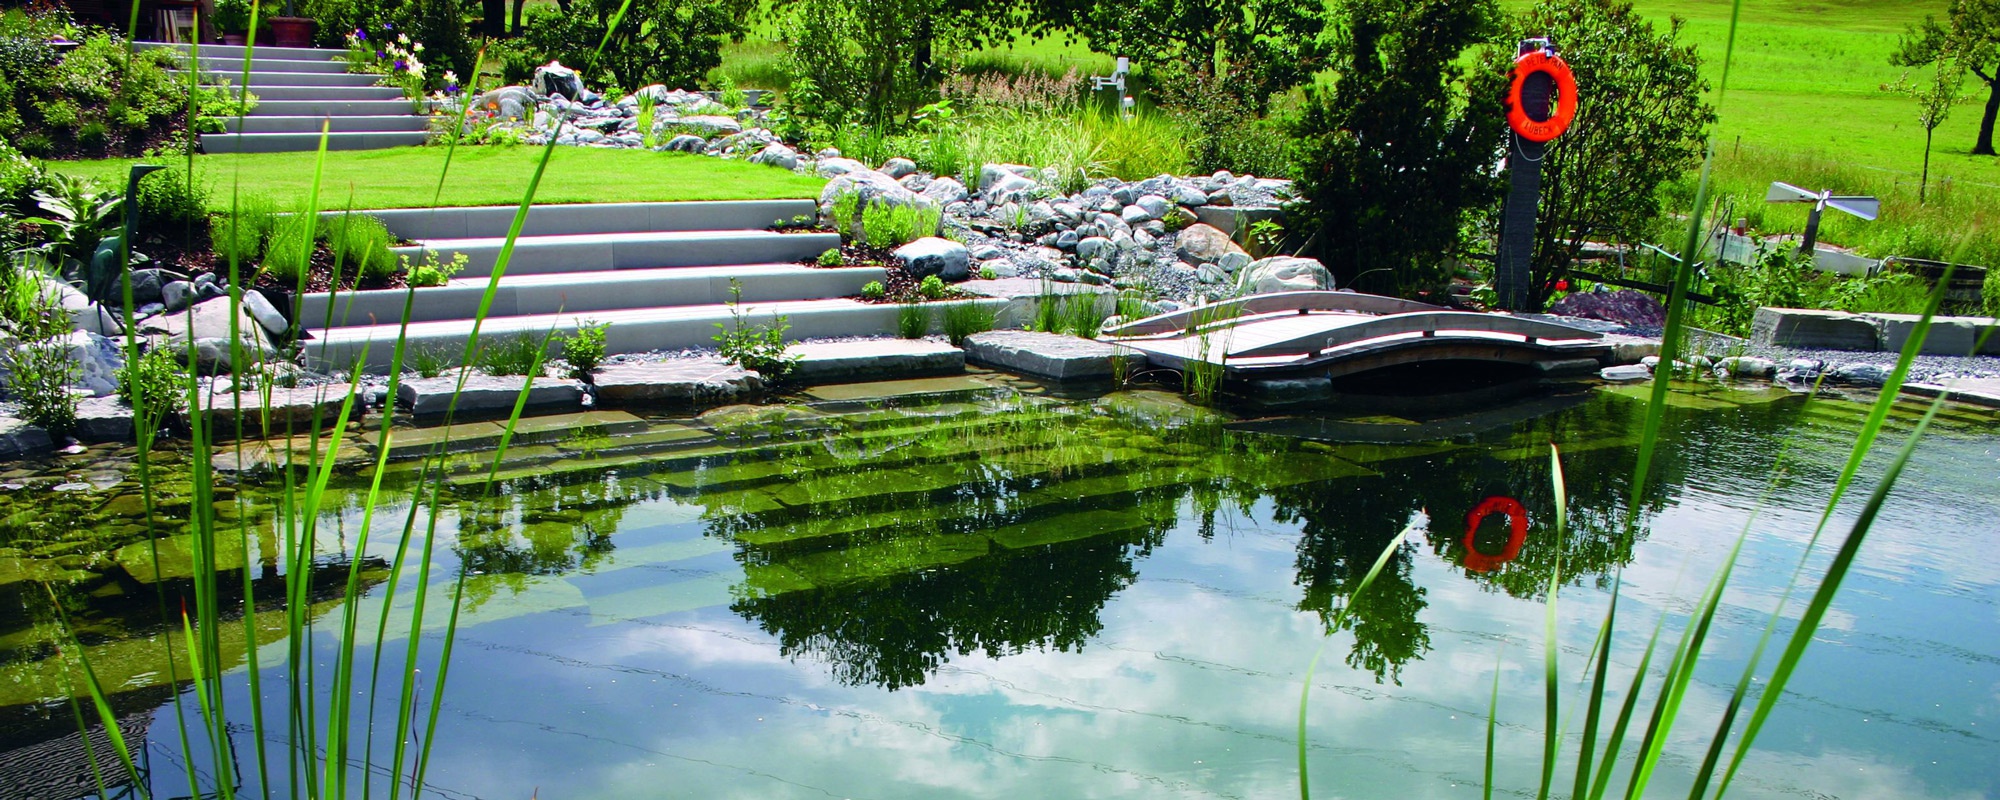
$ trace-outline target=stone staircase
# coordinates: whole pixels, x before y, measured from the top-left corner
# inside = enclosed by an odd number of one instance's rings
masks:
[[[885,270],[875,267],[816,268],[800,264],[840,242],[832,233],[780,233],[764,229],[774,220],[814,213],[814,200],[790,200],[564,205],[533,207],[479,335],[483,343],[524,334],[540,337],[594,323],[610,323],[606,345],[611,354],[712,347],[717,323],[731,322],[731,281],[741,286],[741,314],[753,324],[783,316],[790,325],[788,339],[891,334],[895,329],[898,307],[850,300],[868,282],[885,280]],[[467,268],[444,286],[415,289],[407,331],[407,348],[458,355],[469,335],[515,209],[510,206],[360,212],[379,217],[399,237],[417,243],[398,251],[417,262],[428,249],[448,261],[455,252],[470,257]],[[304,349],[313,366],[337,369],[351,366],[366,350],[366,368],[386,369],[402,327],[406,289],[307,294],[296,303],[300,321],[311,337]]]
[[[399,88],[375,85],[381,76],[348,72],[340,50],[259,46],[252,53],[248,86],[259,102],[244,119],[226,119],[227,132],[201,135],[202,150],[208,153],[311,151],[318,148],[323,124],[330,124],[326,147],[331,150],[359,150],[423,144],[428,138],[428,121]],[[203,44],[200,49],[200,69],[208,76],[227,79],[233,85],[241,83],[247,47]],[[186,54],[186,45],[141,42],[139,48],[170,48]]]

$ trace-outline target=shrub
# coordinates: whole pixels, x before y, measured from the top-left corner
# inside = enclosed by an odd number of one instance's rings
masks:
[[[1497,198],[1497,182],[1488,173],[1502,142],[1497,98],[1469,104],[1462,91],[1460,53],[1491,38],[1496,11],[1491,0],[1455,3],[1384,0],[1346,5],[1352,35],[1344,37],[1336,59],[1341,78],[1332,89],[1310,89],[1293,145],[1300,169],[1296,191],[1307,202],[1291,216],[1300,232],[1313,238],[1322,261],[1344,283],[1359,278],[1367,290],[1414,294],[1442,291],[1451,276],[1444,259],[1460,249],[1465,220]]]
[[[727,360],[747,370],[755,371],[771,382],[782,381],[801,357],[788,352],[784,339],[784,333],[790,329],[786,316],[774,315],[771,325],[748,324],[740,311],[741,284],[732,278],[729,307],[733,324],[714,323],[719,332],[712,337],[717,344],[720,354]]]
[[[137,195],[137,233],[140,238],[178,242],[183,247],[191,247],[209,234],[209,217],[207,209],[210,191],[206,181],[191,177],[184,168],[170,168],[145,176],[140,182]]]
[[[611,35],[596,66],[597,75],[585,75],[586,82],[601,82],[607,73],[614,84],[635,88],[656,83],[682,88],[694,88],[704,76],[721,64],[721,48],[725,40],[741,41],[754,6],[749,0],[633,0],[618,27]],[[541,60],[558,59],[582,72],[591,64],[593,53],[604,38],[610,19],[624,4],[624,0],[584,0],[559,11],[547,6],[536,6],[527,25],[527,42]]]
[[[875,203],[867,205],[862,214],[863,239],[871,247],[887,249],[899,246],[919,238],[935,235],[942,220],[942,210],[935,207],[893,206],[883,203]]]
[[[940,275],[928,275],[919,283],[918,292],[924,298],[934,300],[943,298],[948,290]]]
[[[883,284],[878,281],[869,281],[861,289],[860,295],[864,299],[872,301],[878,301],[886,298],[886,290]],[[1990,288],[1992,281],[1989,279],[1988,283]]]
[[[606,342],[609,323],[587,323],[582,325],[574,332],[560,337],[562,357],[569,365],[572,377],[586,381],[599,365],[606,354]]]
[[[186,410],[188,376],[174,354],[167,349],[156,347],[147,351],[118,371],[117,376],[119,397],[129,406],[141,412],[140,418],[152,421],[155,426],[169,419],[176,418]]]
[[[925,336],[929,331],[931,320],[929,309],[920,302],[906,302],[899,305],[897,327],[898,337],[905,339],[919,339]]]
[[[817,259],[817,263],[821,266],[826,267],[836,267],[841,265],[844,260],[840,249],[836,247],[827,249],[820,254]]]
[[[996,269],[989,265],[982,265],[979,271],[979,277],[983,280],[995,280],[999,277]]]
[[[263,272],[281,283],[289,285],[299,283],[308,272],[314,239],[315,216],[303,213],[295,213],[276,218],[265,242],[261,266]]]
[[[27,420],[54,433],[66,432],[74,425],[79,399],[68,389],[77,371],[76,362],[71,359],[65,337],[58,334],[52,337],[27,340],[0,354],[0,361],[5,361],[8,392],[21,406]]]
[[[411,366],[421,378],[435,378],[454,366],[453,361],[453,351],[439,347],[419,347],[411,350],[408,357]]]
[[[451,262],[440,262],[436,252],[427,250],[421,263],[413,264],[406,255],[399,258],[406,273],[406,283],[413,287],[429,287],[442,286],[469,264],[469,256],[463,253],[454,253]]]
[[[992,330],[996,320],[996,311],[991,307],[975,301],[968,301],[950,304],[943,309],[942,318],[943,332],[954,346],[962,346],[966,338],[973,334]]]
[[[2000,317],[2000,264],[1986,267],[1986,272],[1982,286],[1982,295],[1983,313],[1990,317]]]
[[[522,332],[512,337],[504,337],[493,343],[480,347],[474,358],[475,365],[482,371],[492,376],[540,375],[545,353],[545,342],[526,332]]]
[[[829,223],[833,225],[844,241],[853,239],[853,230],[860,208],[861,196],[858,192],[850,190],[838,194],[831,203]]]
[[[0,209],[18,207],[28,199],[32,193],[44,188],[47,179],[43,168],[37,163],[25,157],[4,140],[0,138]]]
[[[261,196],[250,196],[239,201],[233,213],[215,216],[210,224],[213,247],[225,265],[232,260],[241,265],[246,265],[262,256],[265,239],[276,225],[278,219],[269,200]]]
[[[392,237],[385,225],[375,217],[348,213],[327,224],[326,238],[333,253],[344,271],[350,271],[362,281],[378,284],[385,282],[393,276],[398,266],[398,258],[390,249]]]

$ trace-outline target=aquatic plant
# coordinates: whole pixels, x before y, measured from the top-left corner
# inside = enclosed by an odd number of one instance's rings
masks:
[[[943,332],[954,346],[962,346],[966,338],[973,334],[991,330],[995,323],[997,314],[993,308],[975,301],[964,301],[949,304],[943,308],[942,319]]]
[[[897,332],[899,337],[906,339],[919,339],[928,334],[931,323],[930,310],[920,302],[905,302],[898,305]]]

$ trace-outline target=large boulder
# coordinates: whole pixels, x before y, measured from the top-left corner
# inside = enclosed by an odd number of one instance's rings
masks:
[[[120,329],[111,314],[89,300],[82,292],[65,282],[45,275],[41,277],[43,298],[52,300],[70,315],[73,327],[78,330],[107,335]]]
[[[982,166],[979,176],[979,191],[984,194],[997,183],[1010,176],[1024,178],[1032,182],[1040,176],[1040,171],[1032,167],[1014,164],[999,164],[989,163]]]
[[[1258,294],[1294,291],[1327,290],[1334,287],[1331,273],[1316,259],[1286,256],[1275,256],[1251,262],[1238,276],[1238,288],[1249,294]]]
[[[546,96],[560,95],[569,100],[589,102],[585,96],[587,92],[578,73],[574,70],[563,65],[558,61],[553,61],[536,69],[531,83],[537,93]]]
[[[846,174],[868,170],[868,166],[859,161],[838,156],[819,159],[815,171],[820,177],[831,178]],[[903,175],[890,175],[890,177],[900,179]]]
[[[675,136],[664,144],[660,146],[659,150],[700,154],[709,146],[707,140],[699,136],[688,134],[681,134]]]
[[[73,367],[69,386],[84,389],[92,396],[101,397],[115,393],[118,387],[117,371],[123,366],[123,354],[119,343],[103,335],[81,330],[71,332],[55,341],[63,350]],[[0,336],[0,353],[27,346],[11,337]],[[7,369],[7,359],[0,357],[0,386],[4,386],[11,378]]]
[[[799,159],[798,153],[786,144],[773,142],[748,159],[751,163],[765,164],[787,170],[792,170],[797,167]]]
[[[1181,230],[1176,240],[1176,248],[1183,259],[1195,263],[1217,263],[1230,254],[1247,254],[1228,234],[1217,228],[1206,224],[1196,223]]]
[[[911,242],[895,250],[892,254],[896,262],[918,280],[934,274],[946,281],[955,282],[966,280],[969,276],[969,251],[963,244],[939,237],[925,237]]]
[[[969,192],[961,182],[953,178],[941,177],[930,181],[921,192],[922,196],[926,197],[939,206],[946,206],[966,200],[969,196]]]
[[[741,123],[734,118],[716,115],[695,115],[681,118],[676,124],[686,129],[703,133],[708,136],[737,134],[743,131]]]
[[[860,198],[859,208],[882,203],[893,207],[915,207],[926,208],[938,205],[932,198],[909,191],[893,178],[884,173],[872,170],[864,170],[835,177],[826,184],[819,198],[819,203],[823,213],[830,213],[837,198],[848,192],[858,193]]]

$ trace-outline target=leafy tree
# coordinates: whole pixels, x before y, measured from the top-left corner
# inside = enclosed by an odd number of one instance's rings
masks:
[[[1326,66],[1332,45],[1325,36],[1328,16],[1323,3],[1291,0],[1127,0],[1123,2],[1084,2],[1080,0],[1048,0],[1039,4],[1041,15],[1084,36],[1095,51],[1131,57],[1138,63],[1158,68],[1170,82],[1227,87],[1234,95],[1251,101],[1259,112],[1271,94],[1302,84]]]
[[[1336,34],[1333,62],[1339,76],[1332,89],[1310,89],[1292,147],[1299,172],[1297,190],[1304,203],[1295,216],[1311,246],[1343,282],[1405,294],[1441,291],[1450,278],[1444,259],[1460,248],[1462,224],[1474,210],[1486,208],[1498,193],[1491,170],[1504,130],[1496,99],[1467,107],[1460,57],[1469,47],[1491,39],[1499,13],[1492,0],[1354,0],[1346,6]]]
[[[1972,155],[1997,155],[1993,142],[1996,117],[2000,117],[2000,0],[1953,0],[1943,22],[1929,15],[1923,23],[1908,30],[1890,60],[1892,64],[1915,67],[1950,62],[1971,73],[1987,85],[1988,93],[1975,143],[1971,151]]]
[[[1574,73],[1580,94],[1576,115],[1568,131],[1548,145],[1542,163],[1542,196],[1530,270],[1536,308],[1549,300],[1550,286],[1564,275],[1588,240],[1634,241],[1641,236],[1645,224],[1660,213],[1660,187],[1683,175],[1700,160],[1708,126],[1717,118],[1714,109],[1701,99],[1707,84],[1699,78],[1699,58],[1693,45],[1677,41],[1685,22],[1673,17],[1665,31],[1657,31],[1624,0],[1542,0],[1526,13],[1509,19],[1501,36],[1485,58],[1485,69],[1473,92],[1496,120],[1503,113],[1501,101],[1508,89],[1515,46],[1522,38],[1545,37],[1555,43]]]
[[[786,34],[792,45],[787,64],[794,77],[792,101],[797,112],[830,129],[858,120],[877,127],[889,126],[902,113],[921,105],[934,95],[935,82],[926,79],[938,26],[928,18],[936,3],[931,0],[870,0],[850,3],[808,2],[799,7]]]
[[[740,41],[747,31],[744,22],[755,8],[754,0],[634,0],[595,65],[597,74],[584,76],[588,84],[608,73],[615,84],[632,90],[655,82],[678,88],[695,88],[708,72],[721,64],[720,50],[724,40]],[[545,11],[543,6],[531,11],[526,36],[532,49],[580,70],[588,64],[624,0],[571,0],[563,12]]]

